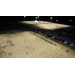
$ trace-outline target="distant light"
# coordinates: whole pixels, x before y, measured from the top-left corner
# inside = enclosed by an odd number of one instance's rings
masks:
[[[75,44],[71,43],[70,46],[73,46]]]
[[[69,20],[72,21],[72,19]]]
[[[55,21],[58,22],[58,20]]]
[[[50,19],[53,19],[51,16]]]
[[[37,23],[37,20],[34,21]]]
[[[38,17],[35,18],[38,19]]]
[[[38,16],[34,18],[38,19],[40,17]]]
[[[26,16],[23,17],[26,18]]]

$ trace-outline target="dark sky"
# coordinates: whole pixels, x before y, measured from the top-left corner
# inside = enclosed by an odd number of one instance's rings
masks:
[[[10,20],[14,19],[12,20],[19,19],[23,19],[25,17],[23,16],[0,16],[0,19],[12,19]],[[54,19],[59,19],[66,20],[72,18],[74,19],[74,16],[52,16]],[[49,20],[51,16],[44,16],[40,16],[40,19],[44,19]],[[37,16],[27,16],[28,19],[32,19],[36,17]]]
[[[50,21],[50,22],[60,23],[72,25],[75,25],[75,16],[39,16],[39,19],[38,20]],[[3,22],[8,21],[17,21],[30,20],[35,20],[35,17],[37,16],[26,16],[26,18],[23,17],[25,16],[0,16],[0,20],[1,22],[5,21]],[[52,19],[49,18],[52,17]],[[71,20],[71,21],[70,22],[70,20]],[[57,21],[58,22],[56,22],[56,21]]]

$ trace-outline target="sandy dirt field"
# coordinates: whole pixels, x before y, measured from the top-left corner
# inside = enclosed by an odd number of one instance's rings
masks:
[[[4,34],[0,34],[0,58],[74,58],[75,56],[75,48],[69,46],[55,40],[50,38],[38,33],[30,31],[24,31],[18,32],[18,31],[11,34],[11,33]],[[46,39],[46,40],[51,42],[54,44],[51,44],[45,41],[44,39]],[[43,39],[40,38],[42,37]],[[67,51],[68,49],[68,53]]]

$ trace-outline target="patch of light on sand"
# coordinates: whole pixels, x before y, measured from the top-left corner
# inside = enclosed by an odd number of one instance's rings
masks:
[[[44,29],[48,29],[52,30],[50,29],[54,30],[57,29],[70,27],[69,25],[60,25],[62,26],[58,25],[54,25],[50,24],[52,25],[46,24],[38,24],[37,26]]]
[[[69,25],[57,24],[55,23],[42,21],[21,21],[22,23],[31,24],[34,26],[34,24],[36,28],[37,27],[44,29],[48,29],[53,30],[63,28],[72,27]],[[37,23],[38,22],[40,23]]]

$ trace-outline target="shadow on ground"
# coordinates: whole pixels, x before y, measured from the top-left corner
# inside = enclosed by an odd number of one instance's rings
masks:
[[[60,32],[66,28],[64,28],[53,30],[48,30],[47,28],[47,30],[35,27],[34,26],[33,24],[24,24],[17,21],[16,22],[14,21],[12,22],[7,22],[1,23],[0,32],[0,34],[5,34],[6,33],[11,34],[16,32],[29,31],[30,31],[40,34],[39,31],[49,32],[50,31],[54,32],[55,31],[59,31]],[[57,43],[61,44],[61,42],[58,41],[47,36],[43,35],[44,37],[49,38],[55,41],[55,42],[59,42]],[[62,45],[72,48],[70,49],[75,49],[75,48],[69,46],[62,43],[62,44]],[[72,28],[74,27],[70,27],[68,28]],[[42,35],[42,34],[41,33],[41,35]],[[60,35],[60,34],[59,33],[59,35]]]

